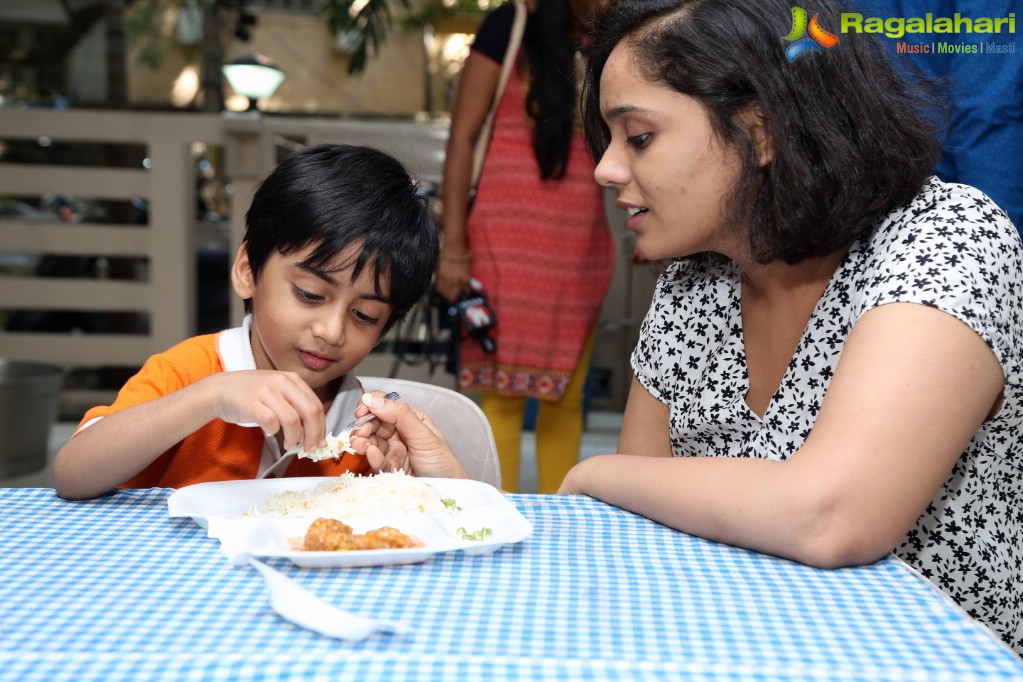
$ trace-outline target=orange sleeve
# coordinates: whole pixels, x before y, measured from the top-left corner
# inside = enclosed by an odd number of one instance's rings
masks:
[[[189,339],[162,353],[150,357],[138,373],[129,379],[121,388],[113,404],[108,406],[96,406],[87,411],[80,422],[78,433],[85,424],[94,419],[106,416],[169,394],[212,374],[223,371],[223,367],[216,349],[216,334],[210,334]]]
[[[215,419],[181,441],[120,487],[165,487],[178,488],[195,483],[222,480],[251,479],[257,476],[264,439],[261,429],[242,427]],[[84,415],[78,433],[88,421],[158,398],[224,370],[216,349],[216,335],[206,335],[190,339],[149,359],[138,373],[126,382],[112,405],[94,407]],[[286,476],[337,476],[347,471],[365,475],[371,473],[366,457],[346,453],[341,459],[316,462],[298,459],[289,466]]]

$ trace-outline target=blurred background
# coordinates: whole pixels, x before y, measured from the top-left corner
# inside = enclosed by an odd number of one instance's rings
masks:
[[[486,10],[501,3],[495,0],[177,0],[4,0],[0,5],[0,93],[7,104],[201,111],[240,110],[248,105],[223,79],[221,66],[239,56],[256,53],[268,56],[288,75],[278,90],[259,103],[263,111],[331,115],[347,114],[398,115],[447,111],[467,44]]]

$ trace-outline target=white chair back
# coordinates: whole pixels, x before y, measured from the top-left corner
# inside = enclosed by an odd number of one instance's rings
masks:
[[[366,391],[378,390],[386,392],[396,391],[412,406],[428,414],[446,438],[456,456],[472,479],[484,482],[501,489],[501,475],[496,445],[492,429],[485,415],[476,403],[461,393],[444,387],[402,379],[379,377],[359,377]]]

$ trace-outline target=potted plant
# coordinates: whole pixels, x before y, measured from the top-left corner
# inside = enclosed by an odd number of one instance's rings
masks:
[[[351,56],[347,71],[351,74],[361,73],[365,68],[368,58],[375,54],[396,22],[396,14],[400,14],[400,24],[407,28],[420,28],[428,25],[438,32],[455,33],[474,33],[483,15],[506,0],[376,0],[326,0],[324,11],[329,29],[338,37],[338,41]]]

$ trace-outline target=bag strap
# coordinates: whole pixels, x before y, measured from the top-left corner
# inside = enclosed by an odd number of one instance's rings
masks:
[[[515,0],[515,15],[504,58],[500,78],[490,107],[476,142],[473,159],[473,171],[471,187],[473,194],[480,177],[492,134],[492,130],[497,108],[506,85],[517,56],[526,24],[527,12],[524,0]]]

